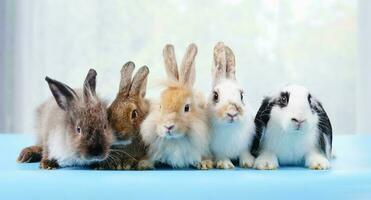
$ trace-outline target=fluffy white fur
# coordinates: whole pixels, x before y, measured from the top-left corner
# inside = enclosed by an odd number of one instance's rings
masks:
[[[254,162],[254,158],[250,153],[250,146],[254,130],[254,113],[250,107],[242,104],[240,94],[241,88],[236,81],[225,79],[220,81],[214,88],[214,91],[218,91],[219,100],[217,104],[213,103],[213,95],[211,95],[208,106],[208,110],[210,118],[211,130],[211,142],[210,147],[217,163],[217,168],[234,168],[233,164],[231,163],[231,159],[239,159],[241,167],[252,167]],[[236,104],[242,108],[241,113],[233,123],[230,123],[226,117],[227,113],[223,113],[223,116],[218,116],[217,112],[230,104]]]
[[[39,136],[39,140],[45,140],[45,147],[48,151],[48,155],[49,159],[53,159],[57,160],[60,167],[75,166],[81,166],[90,164],[100,160],[95,160],[93,159],[89,160],[81,159],[78,154],[77,149],[73,145],[73,141],[67,133],[68,131],[68,125],[64,124],[65,118],[66,113],[59,108],[56,103],[54,99],[49,99],[42,107],[42,111],[43,115],[40,119],[38,129]],[[77,92],[80,94],[80,91]]]
[[[88,165],[101,160],[84,160],[78,157],[77,153],[75,148],[71,146],[71,142],[67,134],[63,133],[63,129],[57,129],[55,130],[51,130],[51,132],[48,138],[48,144],[49,157],[53,159],[58,160],[58,163],[60,167],[76,166],[83,166]]]
[[[319,118],[317,114],[312,113],[307,99],[308,94],[308,90],[302,86],[292,85],[284,88],[282,91],[288,91],[290,94],[288,106],[282,108],[275,106],[271,109],[270,119],[267,125],[260,149],[260,155],[256,158],[254,167],[258,169],[275,169],[280,165],[304,165],[310,168],[317,169],[328,169],[330,166],[327,156],[320,153],[316,144],[318,140],[319,132],[317,126]],[[300,119],[305,121],[299,130],[296,129],[291,119],[293,118]],[[275,94],[272,98],[277,98],[280,94]]]
[[[158,127],[161,116],[158,110],[151,111],[151,112],[143,122],[141,126],[141,134],[144,142],[149,145],[147,165],[153,166],[154,162],[159,162],[171,165],[172,167],[181,168],[191,166],[196,166],[201,163],[203,156],[209,155],[209,151],[208,147],[209,143],[208,129],[206,121],[194,118],[189,125],[190,129],[188,133],[172,138],[166,137]]]

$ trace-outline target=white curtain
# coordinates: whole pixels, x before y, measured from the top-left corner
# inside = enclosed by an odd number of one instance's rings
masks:
[[[367,119],[364,110],[370,111],[370,105],[363,101],[370,98],[369,63],[363,63],[358,59],[367,57],[364,51],[369,51],[370,45],[362,42],[358,46],[358,40],[366,35],[359,34],[359,26],[367,25],[366,21],[359,20],[363,13],[369,11],[370,6],[359,10],[357,1],[339,0],[324,1],[318,0],[286,1],[271,0],[253,1],[231,0],[209,1],[140,1],[57,0],[31,1],[13,1],[16,6],[14,60],[13,66],[1,66],[6,68],[13,67],[13,81],[14,93],[12,98],[13,108],[11,118],[11,132],[32,132],[35,107],[51,95],[43,78],[47,75],[62,81],[73,87],[80,87],[86,72],[92,67],[98,71],[97,91],[108,99],[114,98],[119,82],[119,72],[122,65],[129,60],[134,61],[137,66],[146,65],[150,66],[149,96],[155,97],[159,90],[150,86],[157,80],[165,76],[161,54],[163,46],[167,43],[174,43],[178,59],[182,57],[186,46],[193,41],[199,48],[196,67],[197,72],[196,87],[207,94],[210,89],[210,72],[212,61],[212,49],[216,42],[223,41],[234,49],[237,61],[237,76],[244,86],[248,97],[248,101],[257,110],[264,95],[288,83],[298,83],[306,85],[323,103],[332,120],[335,134],[371,133],[371,129],[364,125]]]
[[[359,5],[359,12],[358,16],[359,22],[359,52],[359,70],[356,78],[357,82],[356,119],[356,133],[371,133],[371,122],[370,118],[371,108],[371,48],[371,42],[370,38],[371,34],[371,1],[365,0],[360,0]]]

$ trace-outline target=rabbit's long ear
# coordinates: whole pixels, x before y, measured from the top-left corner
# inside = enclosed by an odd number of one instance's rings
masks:
[[[121,77],[119,90],[119,94],[123,94],[126,95],[129,93],[131,85],[132,79],[132,74],[134,70],[135,66],[136,65],[132,62],[130,61],[125,64],[124,65],[121,70]]]
[[[195,81],[195,58],[197,54],[197,46],[193,43],[189,45],[183,58],[181,66],[181,71],[179,79],[179,82],[184,85],[188,87],[192,87]]]
[[[95,99],[96,95],[96,79],[97,73],[94,69],[90,69],[88,72],[88,73],[84,82],[83,90],[84,100],[86,102],[90,101]]]
[[[65,110],[66,112],[73,102],[74,101],[78,98],[74,90],[72,89],[68,86],[60,82],[55,80],[48,77],[46,77],[45,80],[46,80],[53,95],[59,107],[64,110]]]
[[[235,60],[235,56],[232,50],[227,46],[225,46],[226,58],[226,78],[229,79],[236,80],[236,74],[235,76],[236,67]]]
[[[169,44],[168,44],[164,47],[163,51],[163,55],[165,66],[166,72],[169,79],[174,81],[178,81],[179,79],[178,69],[176,59],[173,45]]]
[[[214,58],[214,66],[212,70],[213,76],[213,85],[214,85],[221,80],[221,79],[226,78],[227,65],[226,50],[225,46],[223,42],[218,42],[214,48],[213,56]]]
[[[147,80],[149,72],[149,70],[147,66],[142,66],[136,73],[133,79],[132,84],[130,91],[130,96],[135,96],[140,95],[141,98],[144,98],[146,91]]]

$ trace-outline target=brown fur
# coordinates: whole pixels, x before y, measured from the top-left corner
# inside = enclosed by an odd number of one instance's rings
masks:
[[[49,159],[45,158],[43,159],[42,159],[40,163],[40,167],[41,169],[45,169],[49,170],[61,168],[60,167],[58,163],[55,159]]]
[[[167,44],[163,50],[163,54],[165,66],[166,72],[168,77],[174,81],[177,81],[179,78],[177,63],[176,59],[173,45]]]
[[[178,72],[178,68],[175,54],[173,45],[169,44],[168,44],[164,47],[163,54],[165,66],[165,68],[168,78],[169,81],[177,82],[181,85],[187,87],[192,88],[193,85],[195,80],[195,58],[197,54],[197,47],[195,44],[191,43],[188,47],[184,56],[182,62],[180,70],[180,75]]]
[[[143,143],[139,134],[140,125],[148,113],[149,107],[149,102],[144,98],[146,88],[147,78],[149,71],[146,65],[140,68],[132,80],[131,76],[134,69],[134,63],[129,62],[123,66],[122,72],[127,72],[121,74],[121,82],[126,84],[120,84],[120,88],[116,98],[112,103],[108,109],[108,117],[110,124],[114,131],[117,140],[120,141],[131,139],[132,143],[125,146],[113,146],[111,149],[109,159],[92,167],[102,169],[131,169],[135,168],[138,160],[145,155],[146,151],[145,145]],[[134,110],[136,110],[136,117],[132,118]],[[128,66],[132,69],[127,70]],[[129,84],[131,86],[127,89]]]
[[[195,79],[195,59],[197,52],[197,48],[195,44],[190,44],[187,49],[181,65],[181,70],[179,75],[174,50],[173,45],[166,45],[163,51],[163,55],[167,74],[167,81],[165,84],[166,89],[162,91],[159,104],[153,103],[151,107],[151,112],[143,122],[141,128],[141,134],[145,143],[148,145],[148,155],[140,161],[138,167],[141,169],[153,169],[155,165],[160,163],[169,165],[173,167],[181,167],[194,166],[200,169],[207,169],[212,168],[212,161],[203,159],[208,157],[210,153],[208,149],[209,143],[209,139],[207,123],[207,119],[204,102],[202,95],[193,92],[193,86]]]
[[[215,85],[217,81],[224,78],[234,80],[236,80],[235,71],[235,66],[236,66],[234,53],[231,49],[222,42],[218,42],[214,48],[214,57],[213,78],[213,85]]]
[[[195,94],[191,91],[194,84],[195,78],[195,58],[197,54],[197,47],[195,44],[191,43],[187,48],[186,52],[183,58],[182,62],[179,76],[177,76],[178,69],[173,46],[169,44],[165,46],[163,55],[165,62],[165,68],[167,72],[168,76],[168,84],[167,88],[161,94],[161,103],[160,101],[161,111],[160,124],[164,124],[179,122],[176,127],[176,131],[182,133],[186,133],[188,130],[187,124],[190,124],[189,120],[194,118],[203,118],[202,113],[200,113],[199,109],[202,108],[194,98]],[[184,107],[188,100],[190,110],[188,113],[184,113]],[[175,81],[174,78],[178,78]]]
[[[214,48],[214,61],[213,76],[214,80],[213,81],[215,85],[215,82],[223,78],[225,78],[226,74],[226,55],[224,45],[222,42],[218,42]]]
[[[244,115],[243,108],[242,108],[239,106],[233,103],[229,103],[224,105],[219,109],[217,111],[217,115],[219,118],[223,118],[225,117],[225,113],[237,113],[242,116]]]
[[[226,77],[229,79],[236,80],[235,73],[235,68],[236,64],[235,61],[235,57],[232,50],[227,46],[225,46],[226,60]]]
[[[195,58],[197,54],[197,49],[196,45],[192,43],[192,44],[189,45],[186,51],[186,54],[184,55],[181,67],[181,74],[179,78],[179,83],[184,85],[188,87],[192,87],[194,83],[195,79]]]
[[[176,128],[176,132],[187,133],[189,128],[188,126],[190,120],[195,119],[201,119],[205,120],[203,115],[194,98],[194,95],[190,89],[186,87],[179,86],[177,87],[170,87],[163,91],[161,95],[161,100],[160,104],[161,106],[161,111],[162,117],[160,117],[161,120],[160,124],[165,124],[173,122],[178,122]],[[190,110],[187,114],[183,112],[187,100],[190,105]]]
[[[192,95],[191,91],[185,88],[181,87],[170,87],[168,88],[162,92],[161,96],[161,100],[162,112],[167,113],[178,112],[182,109],[183,109],[186,99],[192,97],[191,95]]]
[[[40,162],[42,157],[42,147],[40,146],[34,145],[36,146],[32,146],[24,148],[21,152],[18,158],[17,157],[17,162],[21,163],[25,163]]]
[[[49,156],[49,150],[57,148],[49,143],[50,138],[55,137],[60,137],[58,141],[60,145],[74,152],[77,158],[88,161],[92,158],[100,157],[103,158],[108,156],[109,147],[112,142],[112,132],[107,121],[106,105],[98,99],[95,93],[96,80],[96,70],[90,69],[85,80],[83,90],[74,90],[62,83],[47,77],[46,80],[55,99],[50,99],[41,105],[37,110],[37,144],[39,147],[31,147],[24,149],[21,153],[20,157],[25,154],[22,152],[30,150],[32,155],[42,151],[42,159],[39,167],[46,169],[53,169],[59,167],[58,161]],[[77,133],[78,126],[81,131]],[[23,161],[24,159],[19,159]]]

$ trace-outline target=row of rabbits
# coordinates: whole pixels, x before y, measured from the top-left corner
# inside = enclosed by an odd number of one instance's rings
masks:
[[[98,169],[152,169],[160,165],[167,165],[174,168],[193,167],[200,169],[210,169],[214,167],[225,169],[234,168],[235,163],[244,168],[275,169],[280,165],[304,165],[312,169],[329,169],[332,146],[332,130],[330,121],[320,102],[310,94],[305,87],[297,85],[290,85],[265,98],[256,114],[245,99],[243,88],[236,79],[236,65],[234,52],[220,41],[213,50],[214,64],[212,71],[212,90],[207,100],[193,88],[196,76],[195,71],[196,45],[192,44],[188,47],[179,69],[177,63],[173,45],[166,45],[163,54],[167,79],[158,101],[150,101],[145,98],[147,81],[149,70],[146,66],[141,67],[133,77],[134,63],[128,62],[122,67],[119,91],[115,99],[109,107],[95,93],[97,73],[93,69],[89,70],[82,89],[75,90],[64,84],[46,76],[53,97],[38,108],[37,144],[23,149],[18,158],[19,162],[39,162],[42,169],[52,169],[68,166],[86,166]]]

